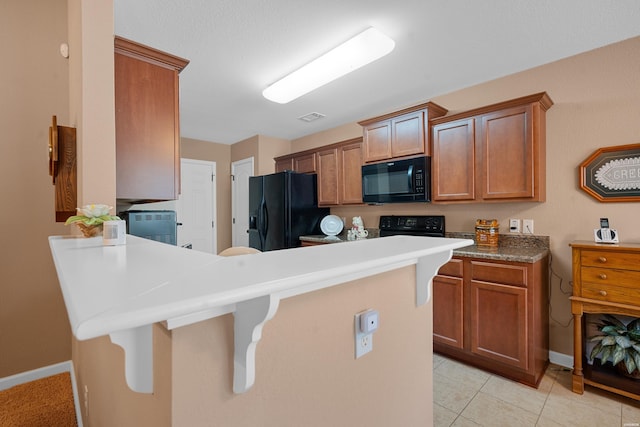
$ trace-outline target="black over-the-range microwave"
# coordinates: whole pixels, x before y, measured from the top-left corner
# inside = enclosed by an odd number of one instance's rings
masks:
[[[430,156],[419,157],[372,164],[362,166],[362,188],[363,202],[375,204],[380,203],[419,202],[430,202]]]

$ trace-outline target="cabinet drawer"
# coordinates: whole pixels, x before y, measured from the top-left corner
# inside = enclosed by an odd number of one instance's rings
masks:
[[[527,269],[525,266],[509,264],[492,263],[477,261],[471,261],[471,279],[480,281],[491,282],[514,285],[526,287],[527,281]]]
[[[640,302],[640,288],[632,288],[620,286],[604,285],[593,283],[583,283],[582,290],[582,297],[596,300],[632,305],[638,305]]]
[[[581,271],[582,293],[582,297],[605,301],[627,304],[640,304],[640,272],[590,267],[583,267]]]
[[[450,276],[457,277],[463,277],[463,261],[460,259],[453,259],[441,267],[438,273],[440,275]]]
[[[581,253],[581,265],[586,266],[613,268],[640,271],[640,254],[636,253],[630,253],[620,252],[614,253],[607,251],[595,251],[583,250]]]

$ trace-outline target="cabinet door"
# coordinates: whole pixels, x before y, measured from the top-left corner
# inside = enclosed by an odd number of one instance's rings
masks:
[[[437,275],[433,279],[433,340],[456,348],[463,349],[463,326],[464,322],[463,315],[463,278]]]
[[[179,155],[177,106],[178,98],[177,71],[124,55],[115,53],[116,157],[116,195],[117,199],[140,200],[170,200],[177,199],[179,191]]]
[[[275,173],[280,172],[288,170],[294,170],[293,159],[293,157],[289,157],[287,158],[277,158],[275,162]]]
[[[522,369],[528,369],[528,336],[529,332],[527,326],[527,288],[480,281],[470,280],[470,287],[471,294],[470,303],[471,353]]]
[[[293,161],[293,170],[300,173],[313,173],[317,172],[316,158],[316,154],[317,153],[313,152],[302,155],[294,156]]]
[[[458,201],[475,199],[475,119],[465,119],[433,126],[432,178],[432,201]]]
[[[368,125],[364,127],[364,158],[365,162],[372,162],[389,159],[392,155],[391,146],[391,121],[387,120],[386,121],[378,122]]]
[[[482,195],[483,199],[534,198],[534,149],[533,144],[532,109],[531,105],[525,105],[499,111],[481,116],[481,169]]]
[[[362,144],[358,142],[347,144],[338,149],[339,160],[338,180],[339,186],[338,200],[340,204],[362,204]]]
[[[335,148],[327,150],[319,151],[317,155],[318,165],[318,177],[317,181],[318,189],[318,204],[322,206],[332,205],[336,205],[339,203],[338,192],[338,149]]]
[[[417,111],[397,117],[391,120],[392,131],[391,154],[392,158],[425,153],[425,128],[424,111]]]

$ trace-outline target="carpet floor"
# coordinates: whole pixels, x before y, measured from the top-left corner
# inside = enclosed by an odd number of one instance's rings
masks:
[[[77,426],[73,394],[70,375],[67,371],[66,372],[15,386],[0,392],[0,427],[68,427]]]

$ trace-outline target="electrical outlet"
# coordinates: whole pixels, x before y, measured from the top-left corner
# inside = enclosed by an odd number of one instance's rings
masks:
[[[532,219],[524,219],[523,222],[523,233],[526,234],[534,234],[534,220]]]
[[[509,231],[512,233],[520,233],[521,229],[520,226],[521,224],[520,219],[510,219],[509,222]]]
[[[373,346],[373,332],[378,328],[378,312],[373,310],[368,310],[354,315],[354,327],[355,349],[355,357],[356,359],[370,352]]]

